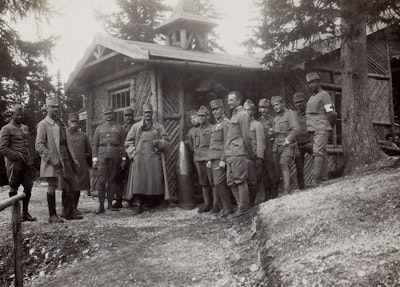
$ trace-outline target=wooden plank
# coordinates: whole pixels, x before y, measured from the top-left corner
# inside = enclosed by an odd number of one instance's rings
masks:
[[[22,199],[25,198],[25,194],[23,193],[21,193],[1,201],[0,202],[0,211],[1,211],[8,207],[12,206],[17,202]]]
[[[15,282],[15,286],[18,287],[23,286],[23,264],[22,245],[21,222],[21,205],[19,201],[16,201],[12,208],[12,227],[13,231],[14,253],[14,264]]]
[[[94,82],[93,83],[92,85],[93,87],[105,84],[106,83],[134,74],[135,74],[147,69],[148,68],[144,65],[136,64],[134,66],[129,68],[113,74],[99,79]]]
[[[163,95],[162,77],[162,73],[161,71],[157,69],[156,71],[157,83],[157,103],[158,119],[161,124],[164,124],[164,114]]]
[[[184,117],[183,117],[185,111],[184,108],[184,92],[183,81],[182,77],[179,77],[178,82],[178,106],[179,114],[183,116],[180,119],[179,126],[179,140],[182,141],[183,141],[183,137],[184,121]]]
[[[153,67],[150,74],[151,76],[150,80],[151,88],[150,102],[153,107],[154,108],[156,112],[158,110],[157,103],[158,103],[157,98],[157,80],[156,69],[157,68]],[[157,112],[153,114],[153,118],[157,121],[159,121],[158,114]]]

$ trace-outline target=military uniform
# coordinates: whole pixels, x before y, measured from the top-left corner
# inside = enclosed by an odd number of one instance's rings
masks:
[[[263,181],[265,192],[265,201],[277,197],[277,180],[275,174],[274,168],[272,148],[273,144],[273,138],[270,132],[273,126],[273,116],[270,112],[264,117],[262,114],[258,121],[263,125],[266,142],[266,147],[264,152],[264,156],[263,175],[264,173]],[[270,104],[269,100],[262,98],[259,102],[259,107],[268,108]]]
[[[212,185],[216,192],[214,193],[214,200],[213,205],[215,207],[219,200],[220,201],[223,207],[222,216],[226,216],[233,212],[232,205],[228,188],[226,184],[226,168],[222,168],[220,165],[221,162],[226,162],[226,158],[224,150],[225,139],[226,139],[229,120],[223,115],[222,115],[211,128],[210,143],[209,148],[208,159],[210,166],[210,174],[211,176],[210,180]],[[221,99],[217,99],[210,102],[211,109],[223,108],[223,102]],[[216,197],[220,199],[218,200],[215,199]]]
[[[227,162],[227,183],[231,188],[238,205],[238,210],[237,215],[239,215],[246,211],[249,207],[250,203],[249,193],[247,184],[248,176],[248,167],[249,159],[256,159],[252,148],[250,136],[250,119],[248,114],[244,110],[242,106],[238,106],[232,110],[232,116],[229,122],[225,147],[225,151]]]
[[[304,173],[305,155],[307,153],[312,155],[312,142],[311,144],[312,139],[310,133],[307,132],[305,112],[298,110],[296,112],[299,125],[299,132],[296,137],[297,145],[297,151],[295,155],[296,174],[298,183],[299,189],[304,189],[305,187]],[[293,98],[295,104],[299,102],[305,102],[305,96],[300,93],[296,93]]]
[[[104,212],[104,202],[107,193],[108,209],[113,209],[112,204],[116,190],[119,186],[118,179],[120,178],[121,160],[125,160],[124,141],[125,143],[125,133],[123,127],[119,124],[112,121],[107,121],[97,127],[94,134],[92,146],[93,156],[93,163],[98,162],[98,190],[100,207],[98,213]],[[102,114],[112,113],[112,108],[105,108]]]
[[[326,155],[326,146],[328,143],[329,133],[332,129],[332,127],[328,117],[328,113],[334,113],[333,104],[331,97],[328,92],[325,91],[320,88],[318,93],[315,94],[310,97],[307,103],[306,114],[306,119],[307,131],[312,134],[312,140],[314,161],[313,166],[313,176],[314,174],[313,182],[318,184],[321,180],[324,162],[324,158]],[[317,73],[309,73],[306,77],[308,83],[321,80],[320,79]]]
[[[294,160],[296,143],[296,137],[299,130],[299,124],[297,118],[296,113],[283,107],[283,110],[274,117],[273,130],[274,137],[273,152],[273,156],[274,160],[275,170],[280,170],[283,180],[283,189],[284,193],[290,192],[290,163]],[[280,97],[273,97],[270,102],[280,101],[283,105],[283,99]]]
[[[89,141],[88,137],[85,132],[79,130],[77,126],[70,126],[68,129],[68,134],[70,138],[73,149],[79,163],[79,167],[77,167],[77,179],[73,187],[73,205],[75,213],[80,214],[77,207],[79,200],[81,190],[90,190],[90,175],[89,170],[92,166],[92,152],[91,145]],[[69,114],[69,121],[78,121],[78,114]]]
[[[206,166],[209,156],[209,150],[211,134],[211,125],[206,119],[204,123],[200,123],[200,126],[195,128],[194,137],[193,143],[189,137],[189,144],[193,150],[193,158],[197,173],[198,177],[199,183],[202,189],[204,204],[199,208],[198,212],[209,212],[212,208],[212,197],[210,187],[211,189],[210,177],[211,179],[211,171]],[[201,106],[196,114],[199,116],[207,116],[208,112],[207,108],[205,106]]]
[[[0,155],[4,156],[5,160],[5,164],[9,185],[11,189],[9,195],[10,197],[16,195],[19,186],[22,185],[24,189],[25,197],[22,201],[23,203],[23,212],[22,217],[23,221],[32,221],[37,220],[29,215],[28,209],[33,183],[33,157],[31,151],[31,146],[29,140],[29,131],[27,126],[23,124],[17,124],[13,120],[3,127],[0,132]],[[13,113],[18,110],[22,111],[22,106],[16,105],[13,109]]]

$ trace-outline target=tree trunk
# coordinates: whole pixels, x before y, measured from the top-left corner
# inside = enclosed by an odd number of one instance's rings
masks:
[[[380,148],[376,139],[370,110],[374,107],[370,106],[368,86],[367,48],[366,25],[366,16],[354,9],[354,2],[350,1],[342,1],[342,30],[343,32],[341,54],[342,70],[342,98],[341,102],[342,112],[342,133],[344,150],[345,174],[348,174],[356,168],[372,163],[385,157],[385,155]]]

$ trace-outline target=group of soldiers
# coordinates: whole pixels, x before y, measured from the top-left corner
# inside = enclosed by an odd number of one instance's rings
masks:
[[[227,119],[224,113],[224,103],[222,99],[211,100],[210,105],[215,124],[210,124],[209,112],[206,106],[201,106],[198,111],[190,111],[191,121],[193,126],[188,133],[188,146],[193,155],[193,159],[196,169],[198,182],[201,187],[204,203],[198,210],[199,213],[205,212],[220,213],[222,217],[230,216],[234,217],[243,215],[254,203],[259,190],[265,190],[265,201],[278,196],[279,185],[283,195],[289,193],[291,188],[290,164],[294,161],[297,169],[297,179],[300,190],[305,188],[304,175],[305,153],[313,155],[313,186],[321,183],[326,155],[326,146],[328,142],[329,133],[336,120],[336,114],[330,95],[321,88],[321,79],[317,73],[311,73],[306,75],[312,94],[307,103],[305,94],[297,93],[292,97],[297,111],[287,109],[283,97],[275,96],[270,100],[263,98],[259,100],[258,109],[260,116],[259,120],[255,120],[256,107],[253,101],[247,100],[242,104],[242,96],[240,92],[233,91],[228,94],[227,103],[231,111],[231,118]],[[238,206],[235,212],[231,199],[232,194]]]
[[[290,193],[290,163],[295,160],[299,189],[304,189],[304,153],[311,153],[314,159],[313,172],[313,185],[321,181],[329,133],[337,117],[330,95],[320,87],[321,81],[317,73],[309,73],[306,78],[312,93],[307,103],[304,95],[298,92],[293,96],[297,112],[287,109],[282,97],[276,96],[268,100],[263,98],[258,102],[259,120],[255,120],[256,106],[251,100],[246,100],[242,107],[242,94],[236,90],[227,95],[227,103],[231,111],[231,119],[226,119],[224,112],[224,103],[222,99],[213,100],[209,103],[216,124],[210,124],[208,110],[204,105],[191,114],[191,121],[194,127],[188,132],[188,145],[192,153],[204,201],[197,211],[219,213],[222,217],[243,215],[254,203],[258,190],[265,189],[266,200],[278,196],[278,182],[282,179],[282,193]],[[104,122],[95,129],[92,145],[85,133],[78,128],[78,114],[69,114],[67,126],[59,117],[59,106],[57,98],[46,98],[47,116],[37,124],[37,134],[34,148],[41,157],[40,178],[47,180],[47,199],[50,223],[64,222],[56,213],[55,189],[61,189],[63,210],[61,216],[68,220],[83,219],[82,214],[77,208],[81,190],[90,190],[89,168],[97,169],[97,183],[99,207],[96,213],[101,214],[106,211],[104,204],[107,198],[107,209],[115,211],[122,207],[122,201],[124,194],[135,214],[139,214],[145,208],[164,201],[163,173],[163,157],[170,140],[164,127],[153,119],[153,108],[151,104],[143,104],[143,119],[134,123],[133,110],[129,108],[124,111],[124,126],[114,122],[112,107],[103,108]],[[15,196],[21,184],[24,192],[22,219],[26,221],[35,221],[28,208],[33,184],[33,149],[30,143],[28,126],[22,124],[23,110],[22,105],[15,105],[12,109],[11,121],[0,130],[0,154],[4,156],[10,188],[9,196]],[[237,204],[237,210],[233,211],[232,194]],[[271,112],[272,106],[275,116]]]

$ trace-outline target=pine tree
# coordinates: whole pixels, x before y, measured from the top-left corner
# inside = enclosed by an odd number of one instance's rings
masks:
[[[368,81],[366,28],[382,23],[389,25],[398,20],[400,15],[400,6],[398,1],[394,0],[302,0],[298,1],[290,0],[260,0],[256,2],[262,10],[263,18],[262,24],[258,29],[256,35],[261,44],[268,52],[263,61],[272,68],[287,70],[302,61],[307,61],[318,55],[318,46],[323,45],[328,48],[334,44],[341,43],[342,81],[342,111],[343,122],[342,130],[345,164],[346,162],[345,172],[349,173],[355,168],[385,158],[375,139],[374,132],[370,116],[371,109],[367,85]]]
[[[147,42],[154,42],[156,38],[154,28],[162,21],[164,12],[168,10],[167,6],[163,4],[161,0],[117,0],[117,4],[119,7],[119,11],[114,13],[109,14],[97,12],[96,17],[99,22],[102,23],[107,33],[111,36],[128,40]]]
[[[3,0],[0,6],[0,76],[1,80],[0,91],[0,107],[2,111],[7,110],[12,104],[19,103],[27,105],[27,120],[31,130],[35,125],[32,112],[40,111],[41,107],[44,103],[46,94],[53,89],[45,66],[43,62],[43,57],[49,57],[53,42],[53,38],[32,42],[24,41],[13,27],[18,21],[28,17],[34,17],[39,24],[41,19],[49,18],[50,10],[47,0],[21,0],[17,1]],[[4,125],[7,115],[0,115],[0,124]]]

